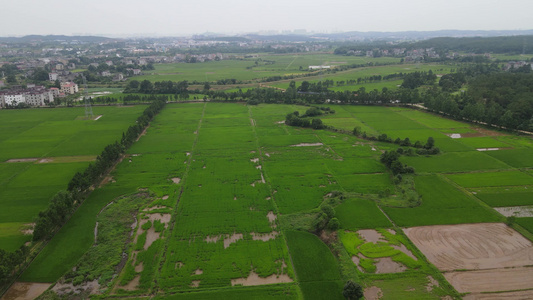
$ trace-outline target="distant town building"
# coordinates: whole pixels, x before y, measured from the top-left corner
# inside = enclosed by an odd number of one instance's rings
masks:
[[[5,85],[4,81],[0,80],[0,88],[4,87]]]
[[[50,73],[49,74],[49,81],[55,81],[59,78],[59,74],[54,72]]]
[[[326,69],[330,69],[331,67],[332,66],[321,65],[319,66],[309,66],[309,70],[315,70]]]
[[[61,87],[60,92],[66,94],[74,94],[78,92],[78,85],[72,82],[63,82],[65,83],[61,83]]]
[[[42,86],[34,86],[27,89],[18,88],[2,91],[0,91],[0,103],[1,107],[12,106],[17,105],[20,103],[25,103],[32,106],[42,106],[50,102],[54,101],[54,96],[52,91],[47,89]]]

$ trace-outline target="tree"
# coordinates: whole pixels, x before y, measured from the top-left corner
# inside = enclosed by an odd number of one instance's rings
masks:
[[[340,221],[336,218],[332,218],[328,223],[328,229],[332,230],[333,231],[338,230],[336,229],[340,228]]]
[[[434,147],[434,138],[432,137],[428,137],[427,142],[424,147],[424,148],[429,149],[430,149]]]
[[[357,283],[353,282],[352,280],[348,280],[345,285],[343,291],[343,295],[346,299],[351,300],[357,300],[363,298],[364,295],[362,287]]]

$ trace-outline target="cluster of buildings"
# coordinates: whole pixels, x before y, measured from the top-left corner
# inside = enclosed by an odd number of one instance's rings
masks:
[[[28,87],[24,88],[17,86],[7,90],[0,90],[0,107],[4,108],[11,106],[16,106],[21,103],[24,103],[30,106],[43,106],[53,102],[56,97],[59,98],[64,97],[69,94],[74,94],[78,92],[78,85],[72,82],[61,83],[61,88],[51,87],[53,88],[48,89],[43,86],[28,85]]]

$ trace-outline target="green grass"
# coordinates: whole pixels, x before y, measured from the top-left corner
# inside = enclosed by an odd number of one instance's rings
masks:
[[[533,205],[533,193],[531,190],[533,187],[529,186],[528,187],[502,188],[493,188],[473,189],[473,193],[477,193],[474,195],[492,207],[520,206],[525,205]]]
[[[523,227],[531,233],[533,233],[533,217],[528,217],[530,218],[519,218],[515,219],[515,222]]]
[[[510,169],[510,166],[481,152],[475,151],[469,152],[456,152],[444,153],[440,155],[424,157],[426,156],[403,156],[400,160],[404,163],[415,168],[415,171],[419,173],[426,172],[462,172],[488,170]]]
[[[494,151],[488,151],[487,154],[508,164],[516,168],[529,168],[533,167],[533,149],[529,148],[524,148],[522,149],[514,149]]]
[[[422,196],[422,204],[414,208],[399,208],[383,207],[384,210],[395,223],[399,226],[406,227],[432,225],[469,223],[494,222],[501,221],[501,218],[491,209],[480,204],[474,199],[456,188],[438,175],[416,176],[415,179],[416,191]]]
[[[342,299],[342,284],[339,289],[340,275],[338,263],[328,247],[314,235],[306,232],[296,231],[287,231],[286,234],[288,246],[300,285],[305,298],[314,299]]]
[[[379,209],[373,201],[365,199],[347,199],[345,202],[335,207],[336,212],[336,216],[339,220],[343,229],[353,230],[369,228],[384,228],[391,227],[392,225],[383,213]]]
[[[479,187],[486,187],[509,186],[516,186],[533,185],[533,177],[525,173],[518,171],[507,171],[503,172],[495,172],[475,173],[453,174],[446,175],[447,177],[461,186],[468,188]]]

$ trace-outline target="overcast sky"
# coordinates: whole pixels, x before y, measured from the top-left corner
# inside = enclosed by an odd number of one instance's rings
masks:
[[[0,0],[0,36],[19,36],[31,34],[100,35],[110,36],[129,35],[145,35],[168,36],[210,32],[225,33],[238,33],[271,30],[286,30],[303,29],[316,32],[357,31],[428,31],[446,29],[475,30],[502,30],[533,29],[533,0],[527,0],[358,0],[187,0],[45,0]]]

